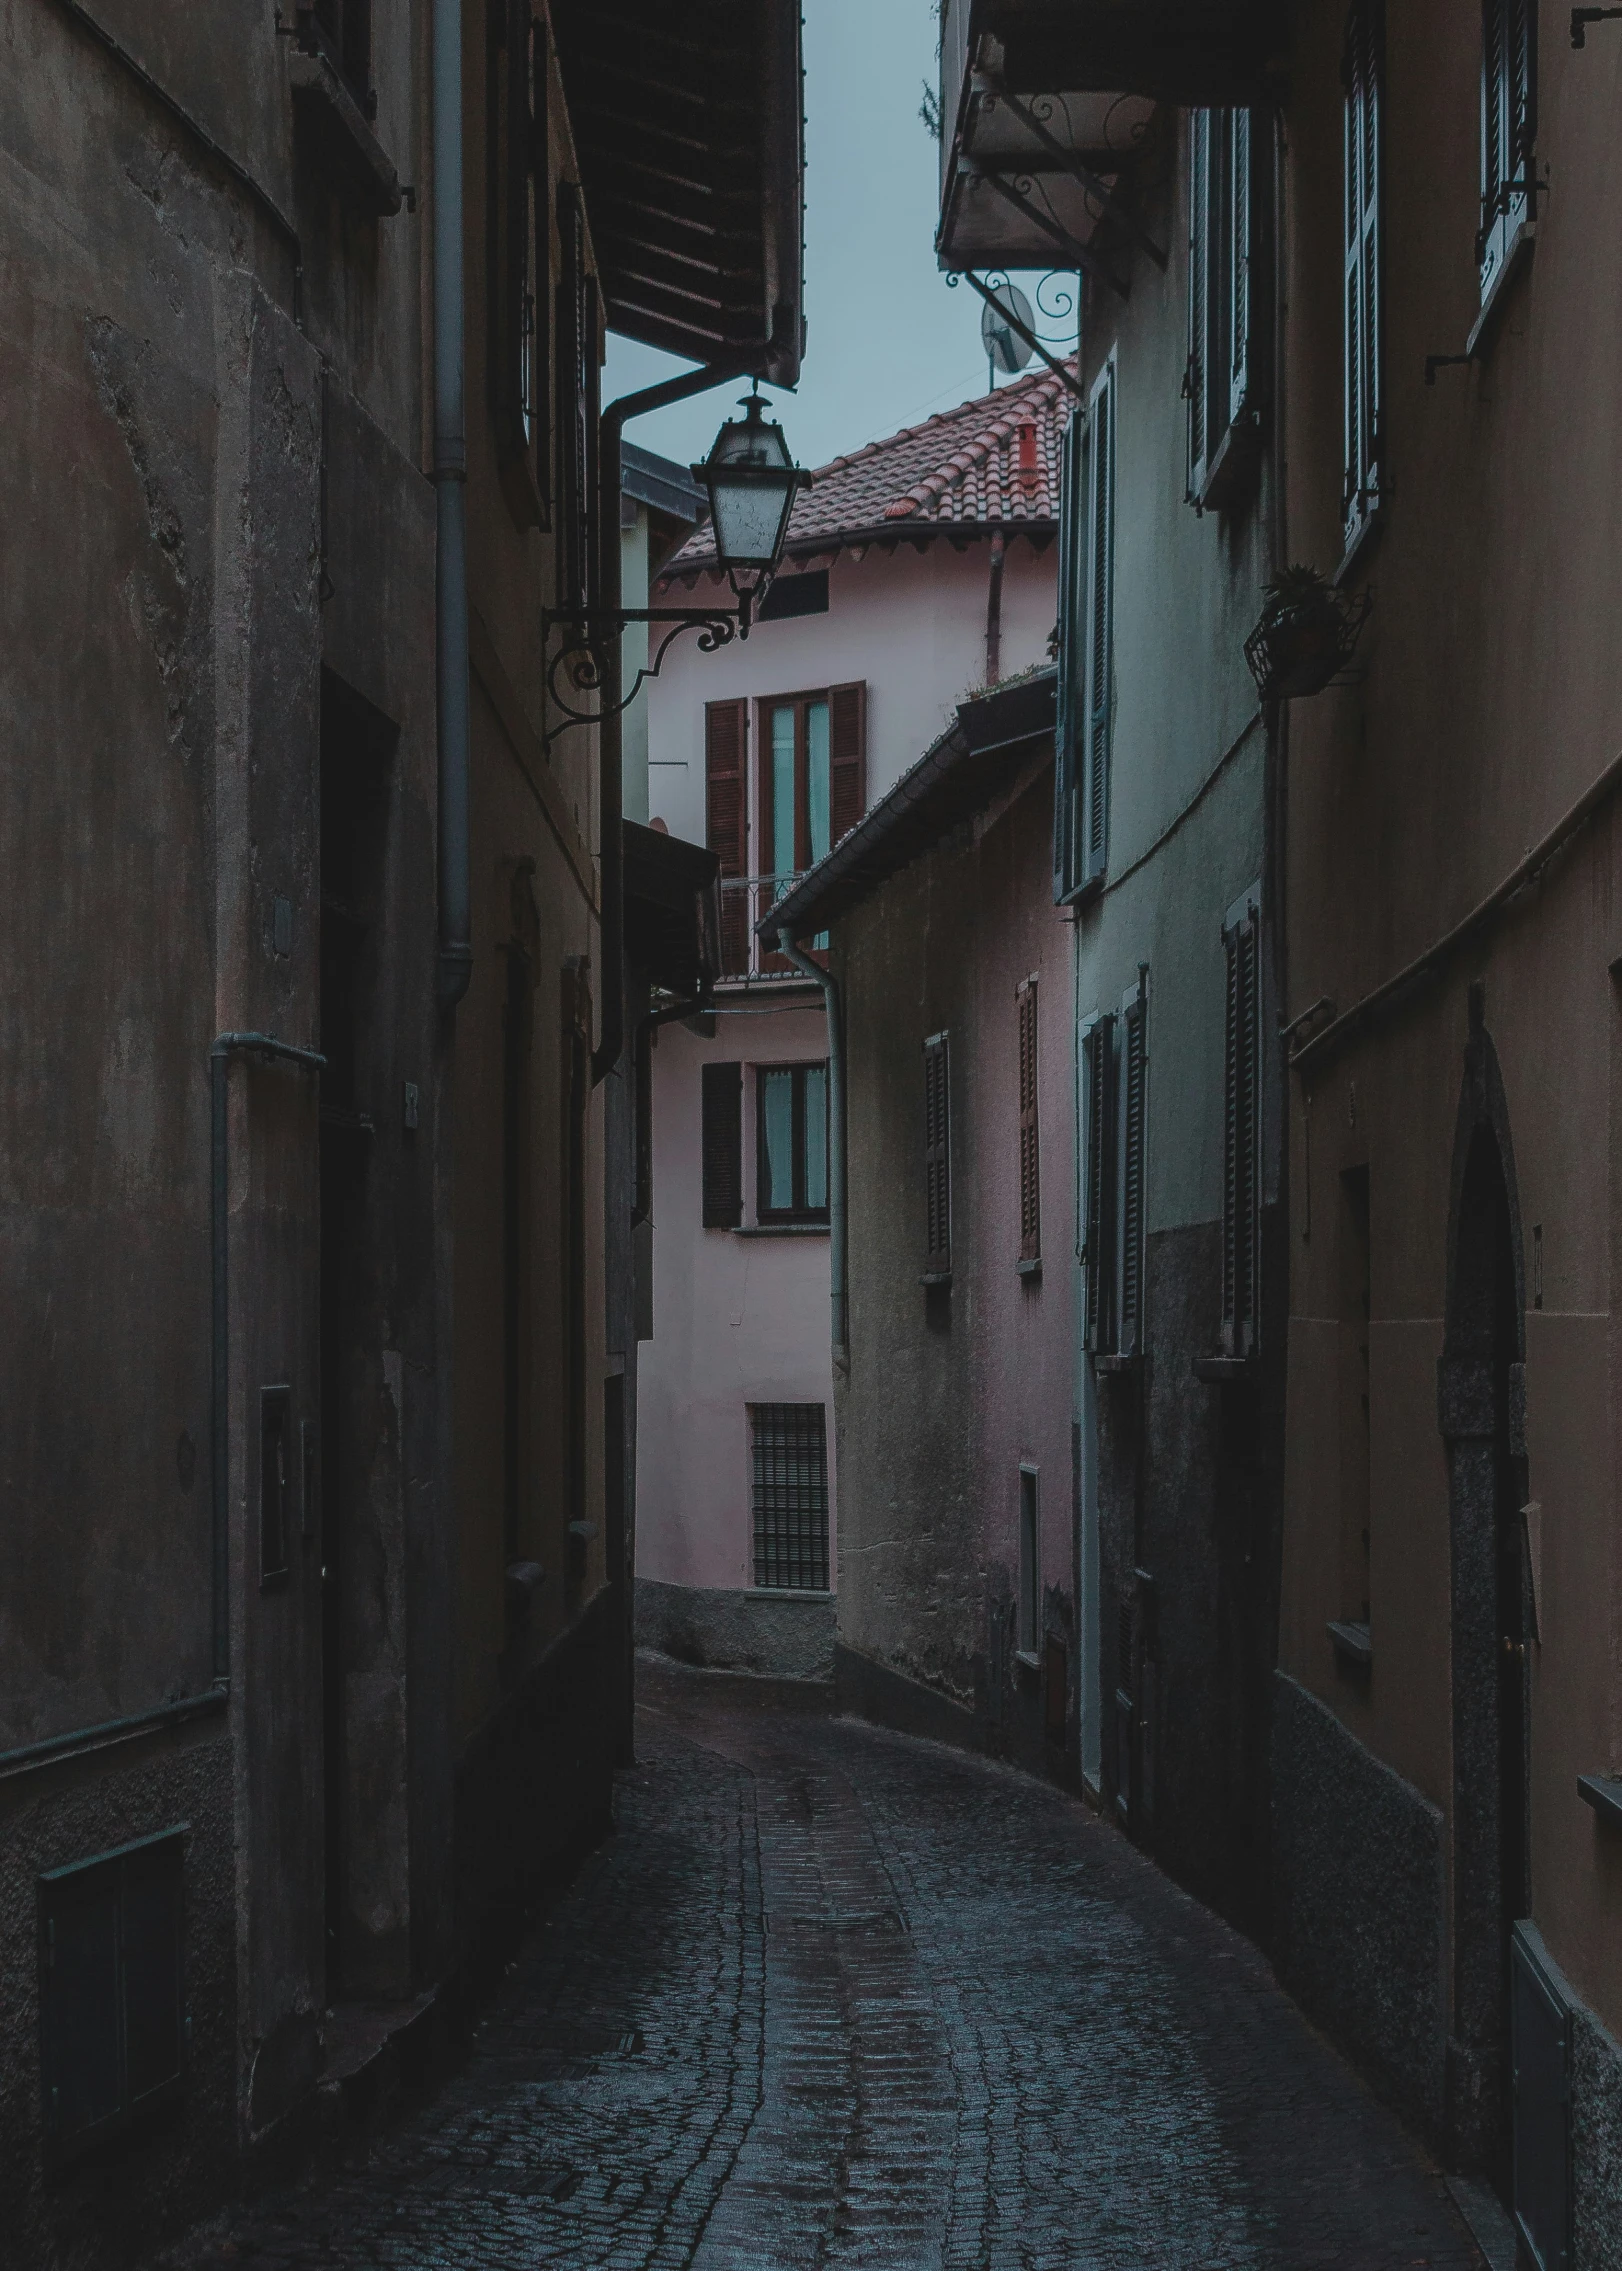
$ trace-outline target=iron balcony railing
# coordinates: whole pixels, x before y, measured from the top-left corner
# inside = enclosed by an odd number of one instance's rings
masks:
[[[756,926],[800,880],[804,871],[721,879],[721,977],[798,976],[793,966],[776,950],[775,943],[757,935]]]

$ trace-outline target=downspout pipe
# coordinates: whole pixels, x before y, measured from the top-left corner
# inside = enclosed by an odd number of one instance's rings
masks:
[[[733,380],[752,375],[758,356],[751,360],[708,365],[618,399],[604,410],[600,419],[598,523],[600,531],[597,610],[602,627],[599,744],[601,999],[600,1039],[591,1059],[591,1084],[598,1085],[617,1065],[624,1046],[623,815],[622,653],[620,615],[623,597],[619,532],[623,430],[628,421]]]
[[[796,944],[791,930],[785,926],[778,933],[779,950],[801,973],[818,984],[822,992],[827,1022],[829,1059],[829,1199],[831,1335],[835,1374],[848,1377],[850,1364],[847,1319],[847,1213],[844,1030],[839,986],[831,973],[809,958]]]
[[[224,1686],[230,1675],[229,1573],[229,1295],[228,1266],[229,1178],[229,1066],[233,1056],[250,1055],[290,1062],[320,1073],[327,1063],[323,1054],[287,1043],[268,1033],[230,1030],[217,1035],[210,1049],[211,1123],[211,1249],[212,1305],[210,1445],[213,1675],[216,1686]]]
[[[433,0],[431,82],[433,158],[433,337],[434,403],[433,475],[437,526],[436,637],[438,781],[438,935],[436,995],[440,1011],[450,1015],[467,992],[472,972],[470,861],[470,721],[467,557],[461,0]]]

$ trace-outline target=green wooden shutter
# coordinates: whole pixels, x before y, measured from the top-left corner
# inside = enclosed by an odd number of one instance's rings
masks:
[[[1104,877],[1108,852],[1108,812],[1112,724],[1115,423],[1116,382],[1112,366],[1105,374],[1094,395],[1091,415],[1089,504],[1088,687],[1084,879],[1091,883]]]
[[[1224,1091],[1224,1158],[1222,1346],[1229,1355],[1248,1356],[1256,1345],[1258,1323],[1261,1136],[1261,978],[1259,909],[1252,893],[1231,910],[1224,932],[1226,979]]]
[[[1113,1269],[1115,1213],[1115,1147],[1117,1120],[1115,1092],[1116,1018],[1107,1012],[1083,1027],[1081,1122],[1083,1153],[1081,1180],[1081,1259],[1085,1270],[1084,1337],[1086,1348],[1097,1353],[1108,1350],[1113,1344]]]
[[[1256,311],[1252,269],[1257,253],[1253,160],[1252,114],[1247,108],[1228,113],[1228,158],[1229,188],[1227,417],[1234,426],[1254,417],[1253,344]]]
[[[1067,900],[1081,881],[1081,791],[1085,738],[1087,646],[1083,620],[1083,595],[1088,548],[1084,525],[1088,494],[1087,419],[1078,407],[1071,411],[1062,442],[1057,639],[1058,651],[1053,869],[1053,893],[1056,904]]]
[[[1189,114],[1189,237],[1188,354],[1183,388],[1187,403],[1187,494],[1197,504],[1203,498],[1210,451],[1209,411],[1210,403],[1209,339],[1211,311],[1210,226],[1212,173],[1213,112],[1201,109]]]
[[[1343,150],[1344,538],[1348,550],[1379,501],[1381,482],[1381,212],[1380,189],[1383,91],[1383,0],[1356,0],[1349,18],[1343,60]]]
[[[926,1272],[931,1275],[951,1271],[951,1125],[949,1036],[944,1032],[927,1038],[924,1044],[924,1151]]]
[[[1146,1215],[1146,1114],[1147,1104],[1146,985],[1143,979],[1122,1006],[1119,1081],[1119,1166],[1116,1340],[1119,1353],[1136,1355],[1142,1352],[1144,1316],[1144,1254]]]
[[[736,1062],[708,1062],[701,1067],[701,1134],[702,1226],[706,1228],[738,1228],[742,1219],[742,1066]]]

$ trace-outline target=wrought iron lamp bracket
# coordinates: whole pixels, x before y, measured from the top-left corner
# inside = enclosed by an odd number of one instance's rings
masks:
[[[667,651],[684,630],[697,629],[700,652],[713,652],[739,638],[748,638],[757,594],[746,590],[735,609],[720,607],[693,609],[546,610],[543,614],[543,638],[560,625],[570,634],[547,663],[547,687],[553,702],[572,725],[598,723],[606,716],[623,715],[647,681],[659,675]],[[607,673],[607,641],[617,637],[631,624],[668,625],[653,657],[613,705],[582,709],[564,692],[564,679],[574,694],[600,693]]]

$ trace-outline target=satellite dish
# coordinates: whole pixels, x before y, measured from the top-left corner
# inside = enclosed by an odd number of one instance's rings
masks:
[[[994,387],[997,374],[1012,375],[1025,368],[1033,356],[1030,345],[1009,320],[1010,315],[1028,331],[1035,329],[1031,303],[1021,291],[1009,282],[993,287],[991,299],[983,304],[980,329],[983,346],[987,354]]]

